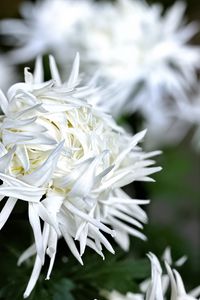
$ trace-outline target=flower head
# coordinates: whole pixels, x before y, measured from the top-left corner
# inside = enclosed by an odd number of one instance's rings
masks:
[[[193,23],[185,26],[182,20],[185,9],[184,3],[180,2],[175,3],[168,11],[163,14],[163,9],[159,4],[153,5],[149,5],[144,1],[119,0],[114,4],[98,4],[93,6],[93,19],[86,20],[82,27],[84,40],[81,45],[85,51],[83,57],[87,62],[99,67],[102,77],[107,80],[116,81],[127,90],[127,94],[123,101],[121,99],[121,107],[116,106],[113,102],[112,112],[116,109],[115,114],[121,114],[121,108],[125,112],[139,110],[148,117],[150,108],[158,106],[161,110],[168,98],[173,98],[179,100],[185,96],[185,92],[196,82],[196,71],[199,66],[199,59],[200,57],[198,48],[187,44],[189,40],[197,31],[197,25]]]
[[[103,257],[102,245],[106,247],[110,252],[114,253],[112,246],[104,235],[105,232],[113,236],[126,251],[129,246],[129,234],[144,239],[146,238],[140,231],[147,220],[147,216],[139,205],[148,204],[148,200],[132,199],[120,188],[136,180],[143,181],[152,181],[149,175],[160,170],[160,167],[152,167],[154,161],[150,158],[160,152],[144,153],[138,145],[145,135],[145,131],[139,133],[132,137],[116,124],[112,118],[90,105],[85,98],[91,93],[90,88],[78,86],[79,55],[75,60],[68,82],[62,83],[53,57],[50,57],[50,67],[53,79],[43,83],[43,71],[40,57],[37,61],[34,75],[25,67],[25,82],[15,84],[8,90],[7,97],[1,92],[1,106],[4,113],[0,118],[1,149],[0,179],[4,182],[0,187],[1,200],[5,197],[9,197],[0,215],[0,226],[3,227],[14,207],[18,199],[28,202],[28,217],[34,233],[35,243],[23,253],[19,260],[19,264],[36,253],[36,259],[34,268],[24,296],[28,297],[36,282],[45,259],[45,254],[50,255],[50,263],[47,278],[49,278],[55,258],[57,246],[57,242],[60,237],[64,238],[74,256],[82,263],[82,256],[87,245]],[[81,249],[78,249],[75,240],[79,241]],[[41,219],[45,223],[41,230]]]
[[[82,49],[84,49],[83,54],[87,66],[98,67],[101,77],[107,82],[116,82],[110,98],[102,98],[94,104],[110,112],[116,117],[125,114],[137,112],[144,118],[143,126],[148,128],[149,134],[148,146],[155,147],[159,144],[175,144],[182,140],[193,123],[188,121],[188,117],[184,113],[182,107],[191,108],[189,93],[197,86],[197,72],[199,68],[200,54],[199,47],[193,46],[188,43],[198,30],[196,23],[186,24],[182,21],[186,5],[182,2],[177,2],[164,13],[161,4],[149,5],[144,1],[119,0],[114,4],[99,4],[93,6],[95,18],[84,23],[82,28],[84,39]]]

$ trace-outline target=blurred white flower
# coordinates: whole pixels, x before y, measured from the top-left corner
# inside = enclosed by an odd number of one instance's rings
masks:
[[[162,16],[163,9],[159,4],[153,5],[149,5],[143,1],[118,0],[116,4],[98,4],[93,6],[93,19],[86,20],[82,27],[83,50],[85,46],[85,55],[82,56],[92,64],[98,65],[103,77],[111,81],[116,80],[127,90],[127,97],[124,97],[124,102],[121,98],[121,108],[113,101],[112,112],[118,115],[123,111],[128,113],[139,110],[148,117],[152,114],[152,107],[161,106],[160,102],[174,98],[178,100],[185,96],[185,92],[196,82],[196,71],[199,66],[200,52],[199,48],[187,44],[188,40],[197,32],[197,25],[192,23],[184,26],[182,19],[185,9],[185,4],[181,2],[177,2]]]
[[[144,153],[138,145],[145,135],[145,131],[139,133],[132,137],[116,124],[112,118],[88,104],[85,98],[91,93],[89,88],[78,86],[79,55],[74,62],[71,74],[67,82],[62,83],[53,57],[50,57],[50,68],[53,80],[43,82],[43,70],[40,57],[37,61],[34,76],[25,67],[25,82],[15,84],[8,90],[7,97],[1,92],[1,107],[4,113],[0,119],[0,132],[1,136],[0,151],[0,179],[4,182],[0,187],[1,201],[5,197],[9,197],[0,214],[0,229],[4,226],[18,199],[28,202],[28,217],[34,233],[35,243],[26,250],[19,259],[19,264],[36,253],[36,259],[33,272],[23,297],[28,297],[35,285],[40,273],[46,254],[51,258],[47,278],[49,279],[55,258],[58,238],[63,237],[74,256],[82,264],[82,256],[87,245],[104,258],[102,251],[102,244],[111,252],[115,252],[103,232],[112,235],[125,251],[129,249],[129,234],[143,239],[147,238],[140,231],[147,220],[146,214],[139,205],[148,204],[148,200],[131,199],[121,188],[134,181],[152,181],[149,175],[160,170],[160,167],[152,167],[154,161],[150,158],[161,152],[157,151]],[[76,245],[75,240],[80,242],[80,250]],[[40,219],[45,222],[41,230]]]
[[[139,294],[130,293],[130,292],[125,295],[123,295],[116,291],[109,292],[105,293],[108,300],[162,300],[167,299],[165,293],[166,295],[166,284],[163,278],[161,266],[157,258],[154,254],[150,253],[149,252],[148,256],[151,262],[151,279],[148,286],[147,291]],[[200,294],[200,286],[188,293],[186,293],[184,285],[182,279],[180,275],[176,270],[171,268],[169,264],[165,260],[165,264],[167,272],[165,277],[170,283],[170,289],[171,293],[170,300],[199,300],[197,298]]]
[[[62,53],[62,63],[66,64],[66,56],[71,48],[68,39],[78,39],[78,34],[79,24],[85,17],[86,19],[90,10],[89,1],[58,0],[47,0],[43,1],[39,0],[34,4],[27,1],[21,5],[20,12],[23,19],[6,19],[1,22],[0,29],[1,33],[9,35],[8,43],[9,43],[18,47],[18,49],[10,52],[9,59],[15,63],[19,63],[28,61],[39,55],[51,52],[55,52],[55,54]]]
[[[187,261],[187,256],[185,255],[181,257],[177,260],[174,262],[173,262],[171,253],[171,249],[172,248],[168,247],[164,250],[164,252],[162,256],[162,260],[163,260],[169,264],[170,265],[172,265],[172,263],[176,266],[180,267],[181,266]]]
[[[159,5],[150,6],[141,1],[120,0],[117,6],[108,4],[97,6],[97,10],[102,7],[101,19],[96,18],[91,27],[91,35],[88,34],[91,22],[86,27],[86,48],[84,57],[92,61],[92,65],[99,65],[100,71],[103,77],[115,82],[108,91],[109,97],[103,97],[96,99],[95,104],[116,116],[126,113],[139,112],[144,118],[142,127],[148,128],[149,134],[146,140],[147,148],[155,148],[163,144],[177,144],[183,139],[194,124],[199,124],[200,101],[191,101],[192,89],[198,86],[196,72],[199,68],[200,54],[199,47],[188,45],[188,41],[197,31],[197,24],[192,23],[185,26],[182,21],[185,6],[184,2],[178,2],[162,16],[163,8]],[[199,135],[199,129],[194,136],[194,143],[198,145]],[[134,38],[130,34],[130,28],[134,28]],[[111,59],[114,51],[117,58]],[[120,55],[114,50],[119,48]],[[99,45],[94,52],[94,45]],[[121,70],[128,71],[125,75]],[[92,41],[92,35],[97,41]],[[109,24],[108,28],[106,32],[106,24]],[[123,69],[126,60],[127,66]],[[131,49],[129,56],[127,51]]]
[[[185,25],[183,21],[185,6],[184,2],[177,2],[163,14],[163,9],[160,4],[149,5],[143,1],[120,0],[115,4],[97,4],[95,18],[82,26],[82,32],[85,48],[84,58],[87,65],[99,67],[99,72],[105,82],[115,82],[110,98],[102,98],[94,103],[116,117],[121,115],[137,112],[143,117],[144,121],[142,126],[148,128],[149,132],[148,147],[156,147],[161,144],[177,144],[183,139],[193,123],[182,113],[180,106],[191,106],[189,94],[197,85],[197,72],[200,66],[200,48],[187,43],[199,29],[196,23]]]

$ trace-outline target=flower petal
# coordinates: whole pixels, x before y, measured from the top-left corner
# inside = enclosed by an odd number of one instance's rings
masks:
[[[11,198],[10,196],[6,202],[6,203],[0,213],[0,231],[4,225],[9,217],[17,201],[17,199],[15,198]]]

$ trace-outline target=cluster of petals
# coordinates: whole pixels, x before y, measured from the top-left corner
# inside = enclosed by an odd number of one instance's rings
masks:
[[[143,126],[149,129],[148,147],[156,147],[161,144],[175,144],[181,141],[194,123],[189,112],[184,115],[182,107],[187,107],[191,110],[196,110],[190,100],[192,91],[198,84],[197,75],[200,65],[200,47],[189,44],[189,40],[199,31],[196,23],[185,24],[183,20],[185,9],[185,3],[177,2],[165,12],[161,4],[149,5],[144,1],[119,0],[112,4],[108,3],[98,4],[93,8],[96,13],[92,13],[95,17],[82,26],[83,46],[83,56],[86,61],[85,65],[99,68],[100,75],[106,82],[111,83],[111,98],[101,98],[97,105],[110,112],[115,117],[136,112],[143,116],[144,121]]]
[[[145,153],[138,145],[145,135],[145,131],[138,133],[132,137],[116,124],[112,117],[91,106],[86,99],[92,90],[89,86],[81,87],[78,80],[79,58],[78,54],[73,65],[72,71],[67,82],[62,84],[54,58],[50,56],[50,68],[53,80],[43,82],[43,71],[41,57],[37,60],[34,74],[30,73],[29,69],[25,67],[25,82],[14,84],[8,91],[6,97],[1,91],[1,108],[4,114],[0,118],[0,178],[2,182],[0,189],[1,200],[6,202],[0,214],[0,229],[6,223],[17,201],[21,200],[28,203],[28,218],[33,230],[35,242],[22,255],[19,260],[19,264],[30,257],[36,254],[36,259],[31,277],[24,295],[26,297],[30,294],[39,276],[46,254],[50,257],[50,263],[47,278],[49,278],[55,260],[58,238],[63,237],[74,256],[82,264],[82,256],[87,245],[104,258],[102,251],[102,245],[114,254],[113,248],[104,233],[110,234],[127,251],[129,247],[129,234],[142,239],[146,238],[140,231],[147,220],[146,214],[139,205],[148,204],[148,200],[131,199],[121,188],[134,181],[152,181],[149,175],[160,170],[160,167],[153,167],[154,161],[150,158],[160,151]],[[79,248],[75,242],[79,241]]]
[[[153,253],[149,253],[148,256],[151,262],[151,279],[141,284],[141,293],[134,293],[128,292],[125,296],[117,291],[113,291],[109,293],[105,293],[108,300],[163,300],[168,299],[166,295],[169,289],[170,291],[170,297],[169,299],[174,300],[198,300],[200,295],[200,286],[199,286],[188,293],[186,292],[183,281],[178,271],[172,268],[167,260],[165,260],[165,266],[167,273],[163,275],[161,266],[159,261],[157,257]]]
[[[84,38],[83,49],[85,45],[85,57],[93,63],[98,63],[103,76],[125,84],[126,89],[137,95],[126,100],[126,103],[122,103],[118,113],[119,114],[121,108],[133,111],[139,109],[145,112],[146,107],[150,106],[157,101],[165,100],[168,95],[178,100],[186,95],[185,93],[196,80],[196,71],[199,66],[199,61],[200,55],[199,48],[188,44],[187,43],[194,35],[198,30],[197,24],[193,23],[185,25],[182,19],[185,9],[185,4],[182,2],[177,2],[163,14],[163,8],[160,4],[149,5],[144,1],[119,0],[114,4],[107,3],[94,5],[93,10],[95,11],[93,20],[89,19],[87,24],[83,25],[82,34]],[[113,104],[113,110],[117,104]],[[149,106],[147,102],[151,102]]]

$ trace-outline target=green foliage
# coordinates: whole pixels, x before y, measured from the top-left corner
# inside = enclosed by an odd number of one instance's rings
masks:
[[[72,281],[66,278],[60,278],[55,280],[49,281],[45,281],[44,275],[41,277],[32,293],[29,298],[29,300],[75,300],[71,292],[75,286]],[[29,278],[25,268],[26,267],[18,268],[15,264],[12,269],[11,275],[7,279],[5,283],[1,289],[0,287],[0,300],[10,300],[14,299],[17,300],[21,300],[25,288],[27,283],[28,278]],[[2,281],[1,284],[2,287]]]
[[[49,281],[45,281],[45,277],[48,265],[48,258],[47,263],[42,270],[42,274],[39,279],[34,290],[28,300],[74,300],[78,299],[85,300],[98,298],[99,293],[103,290],[111,290],[116,289],[123,293],[130,291],[138,291],[138,283],[150,275],[150,265],[146,258],[138,260],[131,258],[127,258],[127,254],[123,253],[117,249],[118,254],[114,255],[108,254],[105,249],[106,258],[104,261],[95,253],[88,251],[84,258],[84,266],[81,266],[70,253],[68,249],[69,255],[66,262],[62,262],[66,252],[62,253],[62,250],[67,250],[67,246],[61,241],[55,265],[52,273],[52,277]],[[1,243],[0,252],[0,262],[1,266],[0,279],[0,300],[21,300],[32,270],[34,259],[30,259],[21,266],[17,267],[16,263],[21,251],[21,247],[20,243],[25,237],[18,235],[16,239],[8,241],[5,236],[1,233],[0,240],[4,242],[4,247]],[[18,231],[17,221],[16,227],[11,229]]]
[[[97,289],[101,289],[112,290],[117,288],[120,292],[125,292],[128,290],[136,290],[137,286],[134,280],[143,279],[149,276],[149,262],[145,259],[140,260],[130,259],[120,259],[118,255],[114,256],[108,255],[105,261],[101,261],[94,255],[86,259],[85,266],[78,270],[76,267],[73,271],[72,277],[79,282],[86,283],[90,282],[91,286],[95,287]]]

